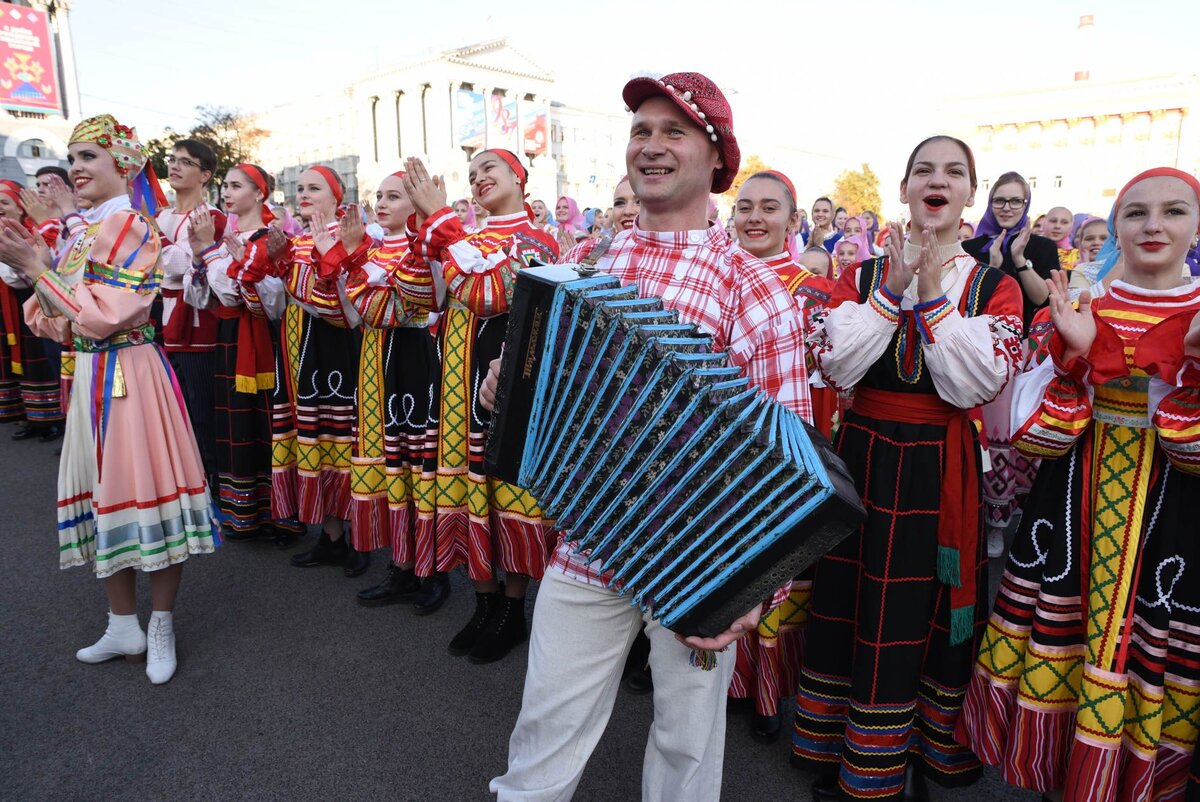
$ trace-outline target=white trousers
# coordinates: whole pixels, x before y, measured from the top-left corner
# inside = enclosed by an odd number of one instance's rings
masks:
[[[501,801],[554,802],[572,799],[585,766],[610,719],[626,656],[644,616],[626,600],[608,589],[579,583],[553,568],[547,570],[537,595],[521,711],[510,739],[508,773],[491,781],[490,789]],[[726,697],[735,663],[734,647],[717,655],[717,667],[707,672],[688,663],[691,650],[676,640],[674,634],[646,616],[646,633],[651,643],[650,662],[654,687],[654,718],[647,741],[642,774],[642,800],[684,800],[696,802],[720,799],[726,723]]]

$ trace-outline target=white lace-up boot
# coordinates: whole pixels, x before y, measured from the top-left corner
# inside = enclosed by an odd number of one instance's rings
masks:
[[[145,659],[147,647],[146,635],[141,628],[136,614],[126,615],[116,615],[110,611],[108,615],[108,625],[104,634],[94,645],[77,650],[76,656],[79,661],[90,664],[95,664],[119,657],[123,657],[130,662],[138,662]]]
[[[176,670],[177,664],[175,650],[175,635],[173,629],[173,613],[164,611],[154,611],[151,617],[146,639],[147,649],[147,660],[146,673],[153,684],[164,684],[172,678]]]

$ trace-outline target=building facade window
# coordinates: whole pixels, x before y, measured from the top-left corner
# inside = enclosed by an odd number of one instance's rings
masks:
[[[37,139],[30,139],[23,142],[19,145],[17,155],[21,158],[33,158],[37,159],[48,158],[53,158],[49,150],[43,140]]]

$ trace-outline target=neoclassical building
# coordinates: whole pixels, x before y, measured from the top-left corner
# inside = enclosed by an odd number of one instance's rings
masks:
[[[39,168],[49,165],[66,166],[67,141],[80,113],[80,98],[69,18],[71,0],[19,0],[0,4],[0,16],[4,33],[0,46],[0,110],[0,177],[32,185],[32,178]]]
[[[622,160],[628,132],[628,115],[588,110],[554,101],[554,76],[501,38],[456,49],[428,53],[357,78],[340,92],[279,106],[257,116],[256,125],[270,133],[258,150],[260,162],[277,175],[279,199],[293,197],[297,176],[308,164],[323,163],[336,168],[346,182],[350,200],[369,197],[382,179],[401,165],[402,157],[417,156],[446,178],[452,199],[468,195],[467,164],[475,151],[500,146],[522,155],[531,168],[528,193],[551,204],[559,194],[573,194],[582,205],[608,206],[615,180],[623,173]]]
[[[1200,76],[1194,73],[1093,81],[1087,72],[1080,72],[1073,83],[1024,91],[957,99],[949,104],[947,119],[970,122],[956,131],[975,148],[982,192],[1002,173],[1012,169],[1025,175],[1031,183],[1034,215],[1061,204],[1075,212],[1088,212],[1105,217],[1123,182],[1145,168],[1166,165],[1196,174],[1200,172]]]

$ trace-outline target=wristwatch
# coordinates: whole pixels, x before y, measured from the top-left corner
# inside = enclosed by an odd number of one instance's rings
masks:
[[[1026,259],[1023,265],[1016,268],[1016,272],[1019,273],[1034,269],[1033,268],[1033,263],[1031,259]]]

